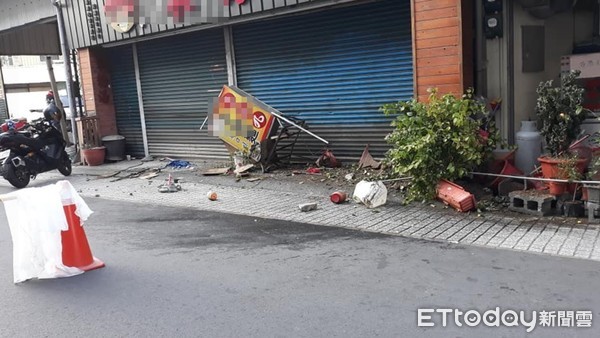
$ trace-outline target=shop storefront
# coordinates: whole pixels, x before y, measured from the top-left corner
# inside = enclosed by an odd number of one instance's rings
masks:
[[[114,107],[114,131],[126,137],[128,152],[133,154],[193,158],[224,158],[228,155],[221,141],[209,135],[206,128],[200,130],[209,110],[209,106],[224,85],[235,85],[286,115],[306,121],[310,130],[330,142],[330,148],[340,158],[357,158],[368,143],[374,155],[382,155],[387,148],[384,138],[390,130],[391,118],[383,115],[378,109],[385,103],[409,99],[423,91],[418,85],[416,52],[425,48],[445,48],[436,43],[437,35],[429,36],[420,49],[420,42],[412,31],[420,24],[414,20],[414,12],[444,12],[431,1],[411,4],[409,0],[382,0],[378,1],[309,1],[282,8],[288,10],[267,16],[268,9],[257,11],[255,6],[246,20],[232,20],[225,25],[173,26],[133,26],[123,33],[106,32],[106,23],[101,12],[95,34],[70,34],[73,43],[102,59],[110,79],[111,98],[98,98],[98,82],[105,81],[95,72],[82,72],[85,100],[93,105],[95,113],[102,117],[102,110]],[[304,134],[296,148],[296,155],[314,159],[320,154],[325,144]],[[423,81],[430,81],[444,72],[424,68]],[[457,66],[456,79],[451,88],[460,91],[464,81]],[[427,17],[438,25],[444,25],[445,19]],[[439,27],[423,28],[420,33],[435,32]],[[448,16],[461,15],[459,4]],[[452,51],[461,49],[456,37]],[[107,104],[101,109],[95,105],[99,100]],[[460,36],[459,26],[450,30]],[[239,6],[243,17],[244,7],[255,1]],[[436,54],[430,53],[425,58],[434,58]],[[426,59],[418,64],[426,66]]]

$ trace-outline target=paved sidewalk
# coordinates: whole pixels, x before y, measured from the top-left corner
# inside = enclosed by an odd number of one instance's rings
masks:
[[[112,200],[141,202],[166,207],[173,206],[215,211],[259,217],[339,227],[432,240],[482,246],[588,259],[600,260],[600,225],[579,223],[577,219],[557,217],[530,217],[509,213],[462,214],[436,203],[434,208],[428,204],[415,204],[403,206],[393,199],[383,207],[372,210],[353,202],[337,205],[330,202],[328,195],[334,189],[323,184],[286,182],[285,178],[267,175],[264,180],[251,183],[244,180],[236,183],[232,176],[201,176],[194,171],[172,171],[173,177],[183,177],[182,190],[175,193],[159,193],[158,188],[170,171],[166,170],[153,180],[129,178],[111,182],[114,178],[98,178],[97,175],[110,173],[141,163],[137,161],[123,161],[117,163],[94,167],[74,166],[73,175],[68,178],[83,197],[99,197]],[[30,185],[43,185],[62,178],[58,173],[45,173]],[[306,202],[318,202],[318,210],[300,213],[298,205]],[[218,201],[211,202],[205,196],[210,189],[218,193]],[[164,162],[152,161],[135,168],[164,166]],[[198,166],[207,166],[212,164],[203,163]]]

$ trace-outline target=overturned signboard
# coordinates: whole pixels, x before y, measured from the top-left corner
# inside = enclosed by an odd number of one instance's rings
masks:
[[[265,146],[264,142],[268,140],[277,130],[278,126],[278,122],[276,116],[271,112],[276,112],[275,109],[258,100],[246,92],[234,86],[224,86],[219,95],[214,101],[212,112],[209,116],[209,123],[208,127],[210,135],[220,138],[228,147],[231,152],[241,152],[257,162],[261,161],[261,149]]]

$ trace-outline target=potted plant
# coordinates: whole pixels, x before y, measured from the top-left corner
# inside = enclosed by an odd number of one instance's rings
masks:
[[[91,166],[97,166],[103,164],[105,159],[106,152],[106,148],[103,146],[96,146],[88,144],[83,144],[81,151],[81,155],[82,163]]]
[[[582,199],[593,203],[600,204],[600,185],[596,184],[584,184],[582,191]],[[587,174],[587,179],[591,181],[600,181],[600,156],[594,156],[591,162],[590,169]]]
[[[570,165],[575,167],[579,173],[584,173],[586,160],[582,159],[570,160],[569,147],[580,134],[582,124],[586,117],[586,113],[582,106],[584,93],[584,89],[576,85],[576,80],[579,75],[580,71],[572,71],[562,75],[560,86],[553,87],[553,80],[541,82],[536,89],[538,96],[536,106],[536,114],[541,123],[540,132],[545,141],[548,154],[541,156],[538,160],[542,167],[542,173],[545,178],[572,179],[565,174],[571,170],[565,167]]]
[[[420,102],[415,99],[409,101],[386,104],[381,108],[385,114],[394,115],[395,119],[392,123],[394,130],[385,138],[391,147],[386,156],[386,163],[391,168],[392,176],[412,176],[405,200],[406,203],[416,200],[422,201],[435,198],[437,184],[443,179],[451,181],[465,176],[492,157],[492,152],[499,142],[499,133],[493,128],[484,129],[483,120],[476,117],[487,114],[485,105],[475,99],[471,88],[461,97],[456,97],[450,94],[439,96],[436,89],[430,89],[430,95],[427,102]]]

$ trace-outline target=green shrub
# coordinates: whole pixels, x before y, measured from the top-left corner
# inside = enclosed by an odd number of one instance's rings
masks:
[[[544,138],[549,152],[552,157],[558,157],[565,154],[572,142],[576,140],[580,133],[582,124],[586,117],[587,113],[582,106],[584,98],[584,89],[577,85],[576,80],[580,73],[579,71],[572,71],[561,76],[561,81],[559,86],[553,87],[553,80],[541,82],[536,89],[538,96],[536,104],[536,113],[541,123],[540,133]]]
[[[410,101],[385,104],[381,109],[384,113],[398,115],[392,123],[394,130],[385,138],[392,147],[386,154],[386,162],[390,165],[394,176],[408,175],[413,178],[404,201],[427,200],[435,198],[437,183],[442,179],[454,180],[465,176],[491,156],[498,140],[498,133],[492,121],[486,121],[487,131],[482,131],[483,119],[474,117],[488,115],[484,103],[474,100],[473,91],[469,90],[460,98],[450,95],[439,96],[436,89],[432,89],[427,103],[419,102],[414,99]]]

